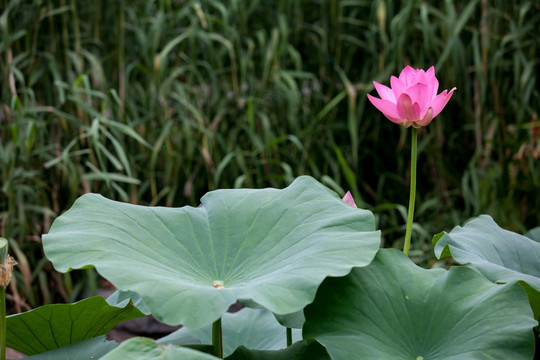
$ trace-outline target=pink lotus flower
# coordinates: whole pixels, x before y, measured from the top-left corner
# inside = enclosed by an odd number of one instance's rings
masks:
[[[391,89],[377,82],[373,82],[376,89],[381,99],[372,96],[368,94],[368,98],[374,106],[378,109],[391,121],[398,124],[402,124],[406,127],[412,126],[416,128],[428,125],[442,110],[448,102],[456,88],[451,89],[450,92],[446,90],[437,95],[439,83],[435,75],[435,71],[433,66],[426,71],[419,69],[416,70],[409,66],[403,69],[398,78],[392,76],[390,81]]]
[[[347,192],[343,198],[341,199],[344,201],[355,208],[357,208],[357,207],[351,194],[350,191],[347,191]]]

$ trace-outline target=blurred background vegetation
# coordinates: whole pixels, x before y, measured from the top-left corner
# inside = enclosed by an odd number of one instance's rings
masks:
[[[112,199],[145,205],[196,206],[204,192],[219,188],[286,186],[298,175],[311,175],[342,195],[350,188],[358,205],[374,212],[386,246],[402,246],[408,198],[409,132],[385,119],[365,98],[373,89],[372,80],[387,84],[406,64],[425,69],[434,64],[441,89],[458,88],[445,110],[419,134],[419,171],[417,209],[411,254],[422,264],[431,266],[431,237],[482,213],[490,213],[501,226],[521,233],[540,224],[540,137],[538,73],[540,6],[538,1],[470,0],[423,1],[361,0],[156,0],[152,1],[54,0],[0,0],[0,236],[6,237],[19,264],[8,294],[12,311],[23,311],[45,303],[72,301],[95,291],[99,281],[93,270],[58,275],[43,256],[39,235],[48,231],[52,221],[85,192],[97,192]]]

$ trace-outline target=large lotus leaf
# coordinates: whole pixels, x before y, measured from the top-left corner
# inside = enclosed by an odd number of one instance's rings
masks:
[[[181,323],[190,328],[199,328],[215,321],[238,299],[252,301],[278,314],[286,314],[298,311],[313,300],[317,287],[328,276],[344,276],[355,266],[364,266],[370,263],[379,247],[380,235],[375,229],[374,217],[371,212],[353,208],[340,199],[337,195],[310,177],[300,177],[285,189],[245,189],[212,191],[203,196],[200,207],[167,208],[138,206],[112,201],[95,194],[87,194],[78,199],[70,210],[55,220],[48,235],[43,236],[43,244],[46,255],[60,272],[92,265],[120,290],[138,293],[150,311],[159,321],[172,325]]]
[[[471,269],[464,267],[455,267],[449,271],[442,269],[425,270],[417,266],[406,256],[397,250],[382,249],[368,267],[354,269],[348,276],[341,278],[329,278],[321,284],[314,302],[305,309],[306,320],[303,331],[303,338],[308,339],[313,337],[325,347],[333,360],[348,359],[428,359],[432,360],[491,359],[532,359],[534,352],[534,339],[532,329],[537,323],[533,318],[525,293],[517,284],[496,285]]]
[[[518,281],[518,282],[522,287],[525,291],[529,299],[529,302],[533,311],[534,317],[537,321],[540,321],[540,291],[532,287],[526,282],[522,281]],[[539,350],[540,352],[540,347]]]
[[[112,293],[112,294],[108,296],[106,300],[109,305],[119,307],[123,307],[131,301],[132,301],[133,305],[139,309],[143,314],[148,315],[150,314],[150,312],[144,303],[139,295],[133,292],[124,292],[117,290]]]
[[[458,263],[465,264],[494,282],[503,283],[517,281],[525,290],[527,294],[536,319],[540,318],[540,243],[531,239],[534,235],[534,230],[524,236],[502,229],[488,215],[483,215],[461,227],[456,227],[449,233],[444,232],[435,236],[433,240],[435,244],[435,255],[440,258],[451,255]]]
[[[285,349],[272,351],[268,350],[255,350],[249,349],[243,346],[238,348],[234,353],[226,357],[227,360],[330,360],[330,358],[324,347],[322,347],[318,342],[310,342],[302,341],[293,344],[289,347]],[[357,358],[351,355],[350,359],[355,359]]]
[[[303,310],[290,314],[282,315],[275,314],[275,316],[278,322],[282,325],[291,328],[300,329],[302,328],[305,321]]]
[[[59,304],[45,305],[23,313],[8,316],[6,320],[7,334],[7,346],[28,355],[34,355],[62,347],[105,334],[118,324],[128,320],[146,316],[129,302],[121,307],[110,306],[102,296],[88,298],[73,304]]]
[[[66,346],[39,354],[25,358],[29,360],[97,360],[114,349],[118,344],[114,341],[105,341],[105,335],[103,335]]]
[[[471,264],[490,280],[497,282],[505,282],[523,280],[540,291],[540,243],[529,238],[500,228],[489,215],[482,215],[462,227],[457,226],[449,233],[444,232],[435,236],[433,241],[435,245],[435,254],[439,258],[451,255],[459,264]]]
[[[286,347],[286,328],[279,324],[272,313],[263,309],[256,309],[244,308],[235,313],[226,313],[222,317],[223,354],[227,356],[235,351],[241,345],[254,350],[274,350],[281,349]],[[200,329],[192,330],[186,328],[182,328],[160,339],[156,342],[163,344],[171,343],[176,345],[201,344],[211,344],[212,330],[211,325]],[[295,328],[292,332],[293,336],[293,341],[301,340],[301,332]]]
[[[530,286],[526,289],[534,311],[537,316],[540,312],[540,304],[537,300],[539,296],[534,294],[534,290],[540,291],[540,243],[529,238],[500,228],[490,216],[482,215],[462,227],[456,227],[449,233],[444,232],[435,236],[433,240],[435,244],[435,254],[439,258],[451,255],[459,264],[465,264],[482,274],[493,282],[504,283],[516,281],[526,283]]]
[[[535,227],[527,232],[525,235],[527,237],[539,243],[540,243],[540,227]]]
[[[188,348],[173,346],[175,345],[163,345],[157,344],[154,340],[147,338],[138,337],[127,340],[122,343],[118,347],[101,358],[101,360],[179,360],[218,360],[218,358],[214,356]]]

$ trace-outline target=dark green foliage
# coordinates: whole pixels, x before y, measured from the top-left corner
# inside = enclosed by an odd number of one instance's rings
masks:
[[[411,1],[239,0],[225,1],[163,0],[157,1],[1,0],[0,10],[0,237],[7,237],[19,264],[10,293],[12,307],[19,311],[45,303],[76,300],[97,285],[94,272],[60,275],[51,271],[41,252],[40,235],[47,231],[52,220],[67,209],[82,192],[97,192],[113,199],[141,204],[174,206],[197,205],[202,194],[217,188],[287,186],[297,175],[310,174],[341,193],[350,188],[358,204],[375,212],[386,246],[400,246],[404,233],[408,186],[409,146],[408,132],[388,121],[365,100],[374,80],[388,84],[390,75],[399,73],[406,63],[420,69],[435,65],[441,89],[458,88],[448,106],[419,136],[419,170],[417,211],[411,255],[423,263],[431,258],[431,235],[481,213],[489,213],[503,227],[522,232],[540,224],[539,122],[537,118],[540,97],[537,82],[540,10],[537,2],[477,1]]]

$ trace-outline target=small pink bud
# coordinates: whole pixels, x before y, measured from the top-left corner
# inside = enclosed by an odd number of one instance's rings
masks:
[[[342,200],[344,201],[355,208],[357,208],[357,205],[356,205],[352,196],[349,190],[345,195]]]

